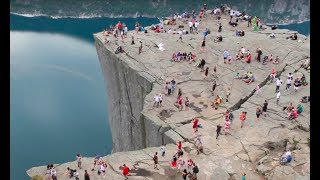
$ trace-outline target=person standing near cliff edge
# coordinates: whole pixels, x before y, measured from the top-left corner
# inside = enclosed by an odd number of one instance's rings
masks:
[[[122,170],[123,170],[123,174],[126,180],[127,178],[128,180],[129,171],[129,167],[125,165],[127,164],[124,164]]]
[[[76,155],[76,156],[78,168],[82,169],[80,168],[82,168],[81,165],[82,161],[81,163],[82,156],[79,154]]]

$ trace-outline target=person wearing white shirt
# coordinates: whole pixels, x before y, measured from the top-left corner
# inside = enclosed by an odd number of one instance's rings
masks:
[[[194,32],[193,31],[193,23],[194,22],[190,21],[188,23],[190,29],[190,33]]]
[[[162,153],[162,157],[166,156],[165,155],[166,149],[166,145],[164,145],[166,144],[162,145],[160,149]]]
[[[160,99],[158,95],[155,95],[154,98],[155,101],[153,107],[155,106],[159,107]]]
[[[282,83],[282,81],[279,76],[278,79],[276,81],[276,94],[278,92]]]
[[[195,32],[198,33],[198,29],[199,23],[197,20],[194,25],[195,29]]]
[[[289,89],[291,85],[292,80],[289,76],[286,81],[286,90],[290,90]]]

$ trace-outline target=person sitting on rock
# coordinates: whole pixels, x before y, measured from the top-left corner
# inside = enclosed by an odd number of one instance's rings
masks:
[[[294,82],[294,87],[295,93],[297,91],[302,84],[300,79],[298,78],[296,78]]]
[[[294,34],[286,38],[286,39],[297,40],[297,33],[294,33]]]
[[[289,117],[289,120],[292,120],[297,118],[298,116],[298,110],[294,108]]]
[[[308,85],[308,82],[307,84],[306,79],[304,73],[301,78],[301,84],[304,86]]]
[[[276,57],[272,63],[275,64],[279,64],[279,57],[277,55]]]
[[[303,107],[300,103],[297,108],[298,115],[299,113],[300,115],[303,111]]]
[[[215,99],[213,104],[215,109],[217,110],[219,105],[222,101],[222,99],[218,94],[216,98],[217,99]]]
[[[245,61],[246,63],[250,63],[251,61],[251,54],[249,53],[247,53],[247,55],[245,59]]]
[[[292,158],[292,155],[290,151],[288,149],[288,151],[284,153],[281,157],[280,162],[280,164],[284,165],[290,162],[291,162]]]
[[[275,35],[276,34],[272,33],[268,36],[271,38],[275,38]]]
[[[200,137],[199,136],[196,138],[195,145],[197,149],[197,155],[201,153],[199,152],[203,153],[203,147]]]
[[[255,77],[253,74],[250,78],[242,80],[245,82],[248,84],[249,84],[255,81]]]
[[[310,102],[310,96],[304,96],[301,98],[301,102],[304,103]]]
[[[266,65],[268,61],[268,58],[270,57],[266,56],[263,58],[263,60],[262,65]]]
[[[218,35],[214,40],[214,42],[222,42],[223,38],[221,35]]]

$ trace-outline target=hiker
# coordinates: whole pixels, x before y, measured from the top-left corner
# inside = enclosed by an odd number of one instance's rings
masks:
[[[190,105],[188,97],[186,97],[185,104],[185,110],[188,110],[189,108],[189,103]]]
[[[270,75],[270,80],[272,83],[275,78],[276,74],[276,73],[275,69],[272,69],[272,71]]]
[[[214,42],[222,42],[223,38],[221,35],[218,35],[214,40]]]
[[[190,33],[193,33],[193,22],[190,20],[188,23],[190,29]]]
[[[159,169],[157,168],[158,160],[157,152],[156,152],[153,158],[154,162],[154,169]]]
[[[279,57],[277,55],[275,59],[272,63],[275,64],[279,64]]]
[[[140,42],[139,50],[139,54],[141,54],[142,50],[142,41],[138,41]]]
[[[178,156],[178,161],[177,162],[178,166],[177,170],[178,168],[178,172],[181,172],[181,169],[184,167],[185,163],[185,162],[182,158],[182,157],[179,158]]]
[[[77,170],[74,170],[73,176],[75,179],[76,180],[80,180],[79,177],[79,172],[78,174]]]
[[[276,94],[278,92],[282,83],[282,81],[279,76],[278,79],[276,81]]]
[[[297,91],[302,84],[299,78],[296,78],[294,82],[294,89],[296,93]]]
[[[224,127],[224,129],[225,135],[230,134],[229,129],[231,128],[231,124],[228,118],[225,122]]]
[[[209,34],[209,32],[208,28],[206,28],[203,33],[204,37],[203,39],[205,40],[207,35]]]
[[[127,164],[123,164],[122,170],[123,176],[124,174],[125,179],[128,179],[129,172],[130,170],[128,166],[125,165]]]
[[[223,53],[224,64],[225,62],[226,64],[226,61],[229,55],[230,55],[228,51],[226,49]]]
[[[219,105],[222,101],[222,98],[221,97],[217,95],[216,99],[215,99],[213,104],[215,109],[216,110],[217,110]]]
[[[76,155],[77,164],[78,168],[81,168],[79,169],[83,168],[81,166],[81,162],[82,156],[79,154]]]
[[[246,173],[243,173],[242,177],[241,175],[241,180],[246,180]]]
[[[194,26],[194,31],[193,32],[198,34],[198,30],[199,22],[197,21],[195,21]]]
[[[183,101],[181,96],[180,95],[177,99],[177,103],[179,107],[177,107],[181,110],[180,111],[183,109],[182,101]]]
[[[162,106],[162,104],[163,98],[161,93],[160,92],[158,96],[159,100],[159,104],[161,108]]]
[[[216,139],[218,139],[218,137],[220,134],[222,126],[219,124],[217,125],[216,134]]]
[[[197,173],[199,173],[199,169],[197,165],[193,162],[193,176],[197,177]]]
[[[98,163],[100,159],[100,156],[98,155],[96,155],[94,159],[94,164],[92,169],[90,170],[92,171],[96,170],[94,169],[95,167]]]
[[[262,113],[262,111],[260,107],[257,107],[256,112],[257,121],[259,121],[259,118]]]
[[[181,96],[182,96],[182,92],[180,87],[178,90],[178,97]]]
[[[204,52],[205,50],[205,40],[203,40],[201,47],[201,52]]]
[[[298,115],[299,113],[300,115],[303,111],[303,107],[300,103],[297,108]]]
[[[154,97],[154,102],[153,107],[157,106],[156,107],[158,108],[160,104],[160,98],[158,94],[157,93]]]
[[[86,169],[84,175],[84,180],[90,180],[90,177]]]
[[[192,167],[193,163],[192,159],[190,157],[187,161],[187,167],[188,171],[190,171]]]
[[[182,39],[183,32],[182,31],[178,31],[179,36],[179,40],[178,38],[177,43],[180,39],[182,43],[183,42]]]
[[[292,158],[292,155],[290,151],[289,150],[283,154],[280,159],[280,164],[283,165],[287,164],[287,163],[291,162]]]
[[[172,90],[172,86],[169,81],[168,83],[167,81],[166,86],[167,90],[167,94],[170,95]]]
[[[174,77],[171,81],[171,92],[173,93],[175,91],[176,87],[176,80],[175,82]]]
[[[194,133],[197,132],[198,132],[198,127],[199,119],[195,117],[196,118],[191,119],[193,120],[193,127]]]
[[[262,112],[266,118],[266,116],[267,109],[268,103],[266,99],[265,101],[262,108]]]
[[[55,167],[52,167],[50,172],[52,180],[57,180],[57,170],[56,172]]]
[[[291,86],[292,78],[288,77],[286,81],[286,90],[290,90],[289,89]]]
[[[301,99],[301,103],[305,103],[310,102],[310,96],[303,96]]]
[[[257,48],[256,52],[257,54],[256,59],[259,63],[261,59],[262,52],[261,48]]]
[[[246,121],[246,116],[247,112],[244,111],[241,113],[240,114],[241,128],[243,127],[244,123],[245,119]]]
[[[209,68],[210,67],[206,67],[205,74],[205,79],[207,77]]]
[[[204,68],[206,61],[202,58],[201,57],[201,61],[198,67],[202,69],[201,70],[200,72],[202,72]]]
[[[203,152],[203,146],[200,138],[199,135],[196,139],[195,143],[197,150],[197,155],[199,155],[201,151],[202,154]]]
[[[163,144],[160,149],[162,153],[162,157],[164,157],[166,152],[166,144]]]
[[[99,170],[98,171],[98,175],[100,175],[104,177],[105,173],[105,172],[107,165],[106,163],[102,161],[100,164]]]
[[[171,163],[171,167],[174,168],[177,166],[177,159],[175,154],[173,157],[173,159]]]
[[[214,79],[212,88],[212,92],[213,94],[217,85],[218,87],[218,85]]]
[[[289,120],[296,119],[297,118],[299,113],[298,114],[298,110],[294,108],[290,115],[289,116]]]
[[[68,177],[70,178],[74,177],[74,172],[77,170],[71,169],[68,167],[67,168],[68,172]]]
[[[294,33],[294,34],[288,37],[286,37],[286,39],[297,40],[297,33]]]
[[[228,99],[231,93],[231,89],[229,88],[228,87],[226,94],[226,102],[230,101]]]
[[[188,174],[186,169],[185,168],[182,172],[182,178],[183,180],[187,180],[187,174]]]
[[[178,141],[177,144],[177,149],[180,150],[182,149],[182,145],[181,141]]]
[[[276,96],[277,100],[276,101],[277,106],[278,105],[281,93],[280,95],[280,91],[279,90]]]

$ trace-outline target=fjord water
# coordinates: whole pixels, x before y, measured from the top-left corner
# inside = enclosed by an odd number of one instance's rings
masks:
[[[76,153],[80,153],[86,156],[94,156],[95,154],[106,155],[110,153],[112,148],[112,143],[110,129],[108,124],[106,87],[95,48],[92,34],[99,31],[118,21],[124,21],[131,30],[137,20],[145,26],[159,22],[154,18],[119,18],[115,19],[107,18],[91,18],[87,19],[67,18],[54,19],[47,17],[24,17],[11,14],[10,19],[10,153],[10,179],[15,180],[29,179],[25,172],[29,168],[50,163],[61,163],[75,160]],[[310,22],[305,24],[279,26],[279,28],[290,28],[308,36],[310,28]]]
[[[49,163],[61,163],[75,160],[75,155],[80,152],[83,156],[106,155],[112,151],[112,143],[107,114],[107,94],[104,80],[94,44],[93,33],[100,31],[112,23],[116,23],[118,19],[101,18],[85,19],[73,19],[69,18],[59,19],[54,19],[47,17],[34,17],[30,18],[14,15],[10,15],[10,153],[10,175],[12,180],[20,180],[29,179],[25,171],[34,166],[45,165]],[[119,19],[124,22],[132,29],[136,20],[150,24],[155,23],[157,19],[134,19]]]

